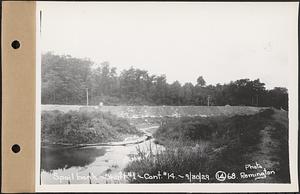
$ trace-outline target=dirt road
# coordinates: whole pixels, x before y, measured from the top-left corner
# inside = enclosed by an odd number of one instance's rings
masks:
[[[271,171],[275,171],[276,174],[272,175],[273,176],[268,176],[264,179],[259,180],[259,182],[272,183],[287,182],[289,181],[288,172],[288,149],[287,145],[284,145],[284,138],[288,139],[288,117],[287,112],[283,111],[276,110],[272,117],[278,124],[271,123],[262,130],[260,132],[260,136],[261,140],[257,147],[258,147],[258,151],[251,153],[251,160],[260,164],[264,168]],[[279,133],[279,131],[283,131],[281,137],[276,138],[276,134],[274,133]]]

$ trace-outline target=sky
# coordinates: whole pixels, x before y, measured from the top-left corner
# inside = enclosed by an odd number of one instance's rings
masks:
[[[298,2],[282,3],[190,3],[119,3],[80,2],[76,3],[58,2],[39,2],[39,7],[42,11],[41,44],[42,52],[52,51],[56,54],[68,54],[74,57],[83,58],[88,58],[98,64],[107,60],[112,67],[116,67],[119,71],[133,67],[146,70],[151,74],[159,75],[165,74],[169,83],[177,80],[181,83],[191,82],[195,84],[198,77],[202,75],[208,84],[226,83],[244,78],[259,79],[266,84],[266,88],[270,89],[277,86],[289,88],[289,75],[293,69],[289,53],[293,47],[290,40],[298,41],[296,34]]]

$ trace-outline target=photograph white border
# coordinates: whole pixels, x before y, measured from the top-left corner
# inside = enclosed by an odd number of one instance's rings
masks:
[[[295,4],[295,20],[291,22],[293,29],[290,29],[294,35],[287,38],[291,46],[289,52],[289,62],[294,68],[290,70],[289,83],[290,88],[289,93],[289,148],[290,170],[291,184],[280,184],[250,183],[246,184],[242,183],[217,183],[185,184],[95,184],[61,185],[40,185],[40,165],[41,133],[40,129],[41,123],[41,59],[40,20],[40,10],[44,8],[49,4],[55,3],[58,5],[63,2],[36,2],[37,3],[36,18],[37,22],[36,29],[36,106],[36,135],[35,139],[36,143],[36,161],[36,191],[39,192],[294,192],[298,191],[298,139],[298,38],[298,2],[267,2],[271,6],[272,3],[288,3]],[[146,2],[149,3],[175,3],[173,2]],[[218,3],[229,4],[233,2],[220,2]],[[185,2],[188,3],[205,3],[203,2]],[[254,3],[266,3],[266,2],[251,2]],[[124,3],[134,3],[132,2],[121,2]],[[73,3],[75,2],[65,2],[63,3]],[[98,2],[88,2],[90,3],[100,3]],[[238,4],[243,2],[234,2]],[[87,2],[79,2],[83,4]],[[104,4],[108,2],[100,2]],[[175,2],[178,3],[185,3],[183,2]]]

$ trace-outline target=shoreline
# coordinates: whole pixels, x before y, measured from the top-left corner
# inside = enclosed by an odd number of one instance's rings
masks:
[[[153,127],[148,127],[139,129],[140,131],[144,133],[144,135],[136,139],[125,141],[127,140],[116,142],[90,143],[75,144],[69,143],[51,143],[41,142],[41,148],[47,148],[47,146],[56,146],[54,145],[60,146],[64,146],[67,148],[79,148],[83,147],[100,146],[124,146],[138,144],[148,140],[152,139],[152,134],[146,131],[146,130],[154,128],[158,128],[160,126],[151,126]]]

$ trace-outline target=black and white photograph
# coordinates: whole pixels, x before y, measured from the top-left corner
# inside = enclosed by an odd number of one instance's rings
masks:
[[[247,184],[254,189],[255,185],[293,185],[297,184],[296,161],[291,159],[297,157],[298,137],[297,111],[298,107],[297,23],[298,17],[298,3],[294,2],[281,3],[185,2],[38,2],[38,45],[37,58],[40,64],[37,71],[37,90],[39,94],[37,115],[38,121],[37,131],[38,145],[38,186],[64,185],[68,186],[77,185],[130,185],[149,184],[153,187],[166,184],[183,185]]]

